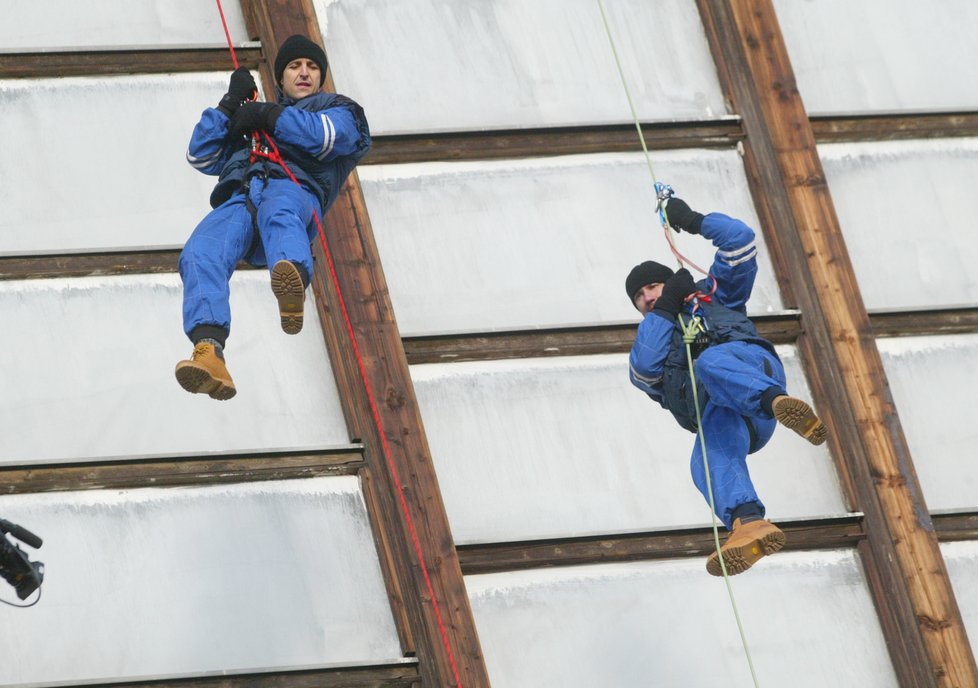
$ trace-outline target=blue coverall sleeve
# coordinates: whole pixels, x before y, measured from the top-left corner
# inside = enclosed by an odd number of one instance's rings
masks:
[[[710,273],[717,280],[717,289],[713,297],[719,304],[729,308],[743,310],[751,294],[757,272],[755,233],[750,227],[741,221],[720,213],[710,213],[704,217],[701,227],[701,235],[711,241],[717,249]]]
[[[674,324],[667,320],[652,313],[648,313],[639,325],[637,335],[629,356],[629,376],[633,385],[657,399],[662,399],[662,381],[665,361],[670,349]]]
[[[228,134],[229,118],[219,110],[215,108],[207,108],[203,113],[192,134],[186,157],[191,166],[205,174],[218,176],[232,153],[228,145]]]
[[[275,127],[275,135],[279,140],[300,148],[321,161],[326,162],[340,156],[350,155],[357,150],[361,136],[352,113],[345,106],[335,106],[324,110],[309,112],[296,107],[286,107],[277,121]]]

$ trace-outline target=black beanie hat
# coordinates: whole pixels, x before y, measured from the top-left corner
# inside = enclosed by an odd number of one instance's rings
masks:
[[[303,35],[295,34],[286,39],[280,47],[274,65],[276,83],[281,84],[283,73],[288,64],[294,60],[301,58],[310,59],[320,67],[320,89],[325,81],[327,68],[327,59],[324,50],[318,45]]]
[[[632,269],[626,279],[625,286],[628,297],[634,304],[634,298],[643,286],[655,283],[664,283],[669,277],[673,276],[674,271],[666,266],[653,261],[645,261]]]

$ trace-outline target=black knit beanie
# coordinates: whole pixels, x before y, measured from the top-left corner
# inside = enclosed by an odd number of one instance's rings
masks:
[[[327,58],[323,49],[318,45],[305,36],[297,34],[289,37],[282,44],[278,52],[274,65],[276,83],[281,84],[283,73],[288,64],[294,60],[301,58],[310,59],[320,67],[320,89],[325,81],[327,68]]]
[[[674,271],[666,266],[653,261],[646,261],[633,268],[627,277],[625,283],[626,292],[630,300],[634,303],[634,298],[643,286],[656,283],[664,283],[669,277],[673,276]]]

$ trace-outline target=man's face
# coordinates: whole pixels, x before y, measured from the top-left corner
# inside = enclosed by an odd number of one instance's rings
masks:
[[[320,90],[321,71],[317,63],[307,58],[299,58],[287,64],[284,70],[281,83],[282,91],[286,96],[296,101]]]
[[[656,302],[661,295],[664,285],[663,283],[652,283],[643,286],[635,296],[633,302],[637,310],[645,316],[652,311]]]

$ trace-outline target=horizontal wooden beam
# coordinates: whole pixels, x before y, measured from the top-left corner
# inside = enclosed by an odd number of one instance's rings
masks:
[[[978,540],[978,513],[972,512],[970,513],[946,514],[931,514],[931,518],[940,541],[945,542],[972,540]]]
[[[86,463],[25,465],[0,467],[0,495],[97,489],[116,489],[235,483],[356,474],[364,464],[361,452],[353,449],[285,452],[174,458],[156,457],[144,460],[99,461]]]
[[[416,664],[396,664],[352,668],[318,669],[269,673],[255,673],[206,677],[191,677],[175,679],[162,679],[110,684],[115,688],[311,688],[418,688],[422,685]]]
[[[389,164],[432,161],[454,161],[617,152],[641,152],[641,143],[634,125],[566,127],[431,134],[374,136],[372,151],[361,164]],[[642,125],[642,132],[649,150],[695,148],[730,148],[744,137],[739,121],[732,119],[706,122],[664,123],[646,123]]]
[[[114,50],[100,51],[45,52],[10,54],[0,54],[0,78],[53,78],[57,77],[211,71],[231,71],[234,67],[228,48],[207,49]],[[256,70],[262,60],[260,48],[239,48],[234,51],[240,64]]]
[[[467,575],[550,567],[705,556],[714,551],[715,543],[712,528],[626,535],[464,546],[457,547],[463,573]],[[854,547],[864,536],[860,516],[813,521],[779,524],[786,534],[786,550],[806,550]],[[725,536],[721,531],[721,542]]]
[[[409,364],[577,355],[628,352],[634,342],[638,322],[633,324],[459,335],[405,337],[403,343]],[[775,343],[791,343],[798,337],[800,330],[799,317],[795,314],[768,316],[761,316],[754,319],[762,335]]]
[[[880,337],[961,334],[978,332],[978,307],[974,308],[960,308],[919,311],[880,313],[870,313],[870,325],[875,336]]]
[[[810,122],[817,143],[824,143],[958,137],[971,136],[978,136],[978,113],[972,112],[953,113],[851,116],[843,117],[811,117]]]

